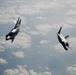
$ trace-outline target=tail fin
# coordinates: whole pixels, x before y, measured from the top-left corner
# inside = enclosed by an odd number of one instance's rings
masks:
[[[19,23],[20,19],[20,17],[18,17],[18,19],[16,23],[17,25]]]
[[[20,18],[19,24],[21,24],[21,20]]]
[[[19,27],[21,23],[21,21],[20,17],[19,17],[14,28]]]
[[[62,28],[61,26],[58,32],[59,35],[60,33]]]

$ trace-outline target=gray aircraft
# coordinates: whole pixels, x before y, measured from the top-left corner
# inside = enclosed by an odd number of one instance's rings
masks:
[[[70,36],[68,35],[64,37],[62,34],[60,34],[62,28],[61,26],[57,34],[58,39],[61,44],[66,51],[68,50],[69,46],[69,44],[66,39]]]
[[[8,40],[12,40],[10,41],[13,42],[20,29],[21,21],[20,17],[19,17],[16,23],[14,28],[4,37],[6,37],[6,41]]]

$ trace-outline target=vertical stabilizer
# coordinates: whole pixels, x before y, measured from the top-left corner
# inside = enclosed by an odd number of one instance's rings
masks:
[[[58,32],[59,35],[60,33],[62,28],[61,26]]]

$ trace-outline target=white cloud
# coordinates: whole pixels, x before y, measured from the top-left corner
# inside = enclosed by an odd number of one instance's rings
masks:
[[[15,18],[19,17],[20,16],[16,14],[16,7],[15,6],[11,6],[9,7],[0,7],[0,22],[1,24],[12,23],[14,17]]]
[[[64,29],[70,28],[74,27],[66,22],[63,23],[61,23],[61,27],[62,25]]]
[[[76,16],[68,18],[67,17],[66,22],[72,25],[75,25],[76,23]]]
[[[42,75],[51,75],[53,74],[49,72],[46,72],[42,73]]]
[[[46,44],[51,42],[46,40],[42,40],[41,39],[40,44]]]
[[[51,25],[47,24],[42,25],[44,24],[36,26],[37,30],[38,29],[41,34],[46,35],[47,31],[48,32],[52,29]]]
[[[46,66],[45,69],[48,70],[49,70],[49,67]]]
[[[72,16],[74,15],[75,17],[76,13],[76,9],[69,9],[66,14]]]
[[[15,39],[12,45],[14,46],[18,46],[21,47],[26,48],[30,47],[31,43],[31,37],[27,34],[23,33],[19,33],[18,37],[16,38]]]
[[[11,19],[10,21],[11,15],[9,14],[0,14],[0,23],[2,24],[11,23],[12,21]],[[8,18],[7,19],[7,17],[8,17]]]
[[[0,7],[0,14],[15,14],[17,12],[15,11],[16,7],[14,6],[10,6],[12,7]]]
[[[17,68],[9,69],[5,70],[4,73],[6,75],[29,75],[27,71],[21,66],[18,65]]]
[[[52,73],[48,72],[44,72],[38,73],[33,70],[28,71],[30,72],[30,75],[52,75]]]
[[[76,4],[76,0],[66,0],[68,1],[64,0],[67,2],[65,3],[72,4]]]
[[[39,33],[36,31],[30,31],[29,33],[34,35],[38,35]]]
[[[16,69],[9,69],[5,71],[4,70],[5,75],[18,75],[19,73],[20,72]]]
[[[8,63],[5,59],[1,58],[0,59],[0,64],[7,64]]]
[[[37,19],[44,20],[47,18],[43,17],[39,17],[41,16],[37,17]]]
[[[70,44],[70,47],[74,49],[76,49],[76,37],[72,37],[74,38],[69,38],[68,40]]]
[[[76,64],[74,64],[74,65],[67,68],[67,72],[71,75],[76,75]]]
[[[53,46],[55,47],[54,48],[59,51],[62,52],[66,52],[64,48],[63,48],[61,44],[57,44]]]
[[[25,55],[23,51],[19,51],[17,52],[12,52],[13,55],[17,58],[24,58]]]
[[[4,51],[5,48],[1,45],[0,46],[0,51]]]
[[[36,72],[33,70],[28,70],[28,71],[22,66],[18,65],[17,68],[9,69],[8,69],[4,71],[4,75],[52,75],[52,73],[47,71],[45,72]]]
[[[32,6],[39,9],[46,9],[57,8],[61,6],[60,3],[59,3],[55,1],[44,1],[46,2],[42,1],[38,1],[40,2],[37,2]]]
[[[40,10],[27,5],[23,5],[25,6],[21,6],[18,11],[19,14],[30,15],[41,13],[41,11]]]
[[[66,21],[64,22],[63,22],[59,24],[54,24],[53,27],[54,32],[56,28],[57,29],[56,33],[62,25],[63,28],[62,29],[72,28],[73,26],[66,22]]]
[[[76,9],[76,5],[72,5],[70,6],[76,10],[75,7]]]
[[[17,9],[17,7],[15,6],[11,6],[9,7],[0,7],[0,23],[3,24],[10,23],[14,23],[14,21],[16,21],[18,17],[21,17],[22,21],[22,24],[25,23],[24,19],[25,21],[25,17],[20,15],[16,13]]]
[[[11,1],[13,0],[9,0],[5,2],[8,3],[19,3],[24,2],[26,1],[16,0]]]
[[[34,70],[29,70],[30,75],[37,75],[37,72],[34,72]]]

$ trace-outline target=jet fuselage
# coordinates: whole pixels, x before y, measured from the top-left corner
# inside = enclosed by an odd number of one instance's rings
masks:
[[[58,39],[61,44],[64,48],[66,50],[68,50],[69,45],[67,41],[63,35],[61,34],[57,34]]]

